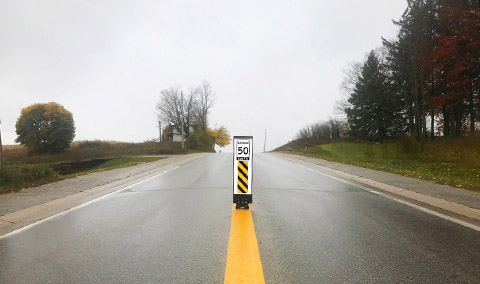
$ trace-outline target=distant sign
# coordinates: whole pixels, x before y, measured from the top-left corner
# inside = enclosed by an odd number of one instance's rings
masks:
[[[253,136],[234,136],[233,140],[234,152],[233,168],[234,170],[233,197],[233,202],[237,203],[237,207],[244,207],[248,208],[248,203],[252,203],[252,179],[253,149]]]

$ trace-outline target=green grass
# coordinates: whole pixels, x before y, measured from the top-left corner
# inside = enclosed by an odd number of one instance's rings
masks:
[[[480,141],[475,139],[439,139],[426,143],[424,151],[420,151],[419,145],[407,140],[388,141],[378,145],[370,142],[343,142],[333,143],[311,147],[305,154],[304,149],[293,150],[294,154],[304,155],[357,166],[394,173],[444,184],[480,192]]]
[[[104,171],[119,168],[128,167],[140,164],[156,161],[166,157],[153,157],[131,156],[121,156],[112,158],[104,164],[73,174],[62,175],[55,172],[51,166],[59,163],[38,163],[30,164],[18,163],[5,165],[4,171],[0,176],[0,194],[11,192],[16,192],[23,188],[42,185],[47,183],[54,182],[90,173]]]

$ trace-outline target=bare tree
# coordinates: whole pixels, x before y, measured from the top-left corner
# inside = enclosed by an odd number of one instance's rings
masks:
[[[331,140],[346,138],[348,130],[347,128],[346,121],[339,119],[330,118],[328,121],[320,121],[307,126],[299,130],[294,138],[296,140],[308,140],[312,142],[312,143],[316,143],[316,140],[320,140],[324,139]]]
[[[348,67],[347,68],[343,70],[344,76],[340,86],[341,92],[348,96],[355,90],[355,86],[357,83],[362,70],[362,62],[350,62]]]
[[[211,84],[207,80],[203,80],[200,86],[197,88],[198,92],[198,107],[197,114],[201,129],[205,131],[208,125],[208,118],[209,112],[211,108],[215,104],[216,96],[213,90]]]
[[[351,62],[347,68],[343,70],[344,76],[342,81],[340,85],[340,95],[339,99],[335,101],[334,112],[336,116],[342,119],[346,119],[345,109],[351,105],[348,100],[353,92],[360,76],[362,67],[362,62]]]
[[[160,99],[157,105],[157,109],[159,113],[160,118],[165,121],[174,124],[175,129],[179,132],[181,132],[182,122],[182,118],[185,126],[184,131],[187,138],[189,134],[189,127],[196,122],[195,121],[194,115],[196,111],[196,103],[197,91],[192,88],[182,101],[182,93],[179,87],[175,86],[161,91]],[[184,113],[183,117],[182,117],[182,108]]]
[[[190,88],[186,97],[184,97],[184,102],[183,109],[185,114],[185,118],[184,122],[186,126],[186,131],[187,135],[186,135],[188,138],[189,130],[190,126],[195,126],[196,123],[197,125],[198,120],[196,116],[198,107],[198,90],[195,88]]]

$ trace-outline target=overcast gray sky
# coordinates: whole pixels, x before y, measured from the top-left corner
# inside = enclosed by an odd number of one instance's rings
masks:
[[[212,84],[217,94],[217,100],[210,117],[210,127],[225,125],[232,135],[254,135],[256,151],[263,147],[264,129],[267,129],[267,151],[290,141],[298,129],[308,124],[334,115],[334,105],[340,94],[339,86],[349,62],[361,60],[368,51],[381,45],[381,36],[393,38],[397,31],[390,19],[398,19],[406,7],[406,0],[387,0],[245,1],[42,1],[0,0],[0,117],[2,121],[2,137],[4,144],[13,144],[16,137],[15,124],[22,108],[34,103],[55,101],[63,105],[73,113],[76,126],[76,140],[96,139],[138,142],[159,137],[155,108],[161,90],[179,84],[185,91],[206,79]]]

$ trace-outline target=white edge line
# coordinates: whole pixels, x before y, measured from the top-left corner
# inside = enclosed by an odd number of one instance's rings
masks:
[[[480,227],[463,221],[441,213],[423,207],[403,200],[397,198],[371,189],[361,185],[353,183],[331,175],[321,172],[303,165],[296,163],[294,163],[298,166],[319,174],[323,175],[328,177],[342,182],[362,189],[366,191],[386,198],[414,208],[421,211],[441,218],[480,232]]]
[[[177,166],[172,168],[148,178],[135,183],[130,185],[125,186],[117,190],[99,197],[81,204],[71,208],[67,210],[37,221],[21,228],[0,236],[0,240],[5,239],[27,230],[35,226],[40,224],[60,217],[70,212],[78,209],[93,203],[101,200],[126,189],[140,184],[148,181],[162,175],[177,169],[181,166]]]

